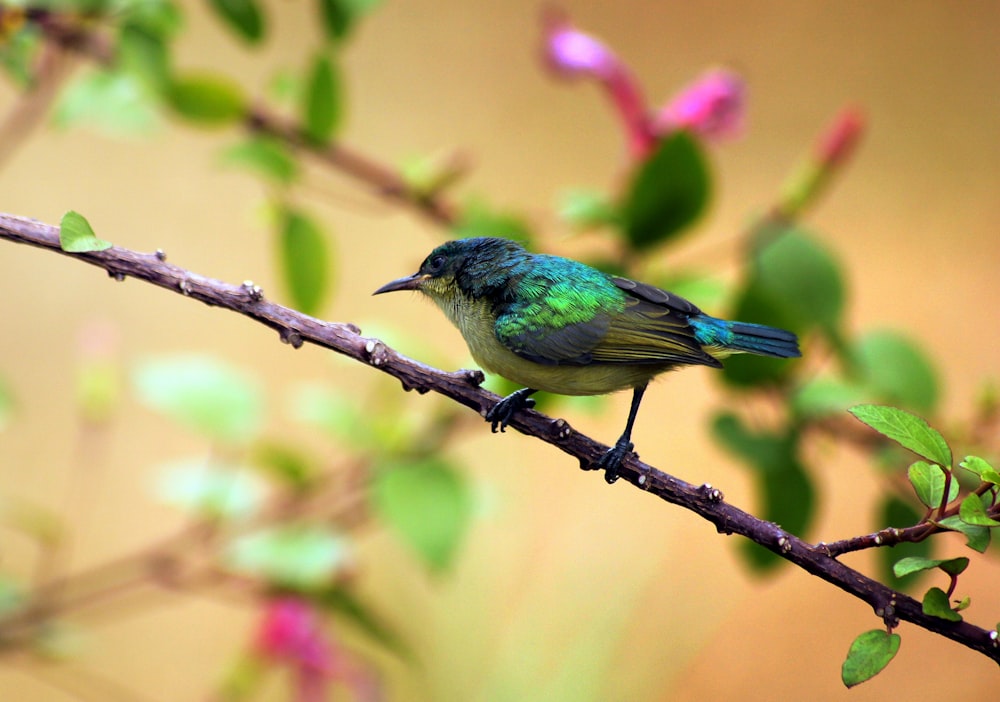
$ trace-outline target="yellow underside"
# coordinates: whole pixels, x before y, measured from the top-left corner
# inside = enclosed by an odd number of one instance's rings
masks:
[[[637,365],[633,366],[612,364],[581,366],[540,364],[521,358],[502,345],[496,337],[494,330],[494,321],[486,306],[465,300],[460,296],[442,300],[432,295],[440,307],[461,332],[475,361],[486,371],[533,389],[564,395],[601,395],[646,384],[656,375],[668,369],[670,365]]]

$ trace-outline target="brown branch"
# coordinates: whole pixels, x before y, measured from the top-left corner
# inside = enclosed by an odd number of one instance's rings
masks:
[[[31,220],[0,213],[0,238],[61,253],[103,269],[115,279],[135,278],[244,315],[278,331],[281,339],[296,348],[306,341],[337,352],[397,378],[405,390],[434,391],[482,414],[500,398],[479,387],[483,375],[477,371],[442,372],[403,356],[376,339],[364,337],[353,324],[321,321],[264,299],[261,290],[249,282],[235,286],[187,271],[155,254],[144,254],[118,247],[99,252],[67,255],[59,247],[58,228]],[[890,629],[903,620],[939,634],[1000,662],[1000,650],[988,631],[967,622],[952,623],[923,613],[921,603],[839,562],[823,545],[813,545],[724,501],[721,491],[707,485],[697,486],[667,474],[632,457],[620,469],[623,480],[670,503],[689,510],[715,525],[720,533],[742,535],[870,605]],[[532,410],[517,413],[510,425],[522,433],[543,440],[577,459],[581,466],[589,467],[608,448],[571,428],[563,419],[552,419]]]

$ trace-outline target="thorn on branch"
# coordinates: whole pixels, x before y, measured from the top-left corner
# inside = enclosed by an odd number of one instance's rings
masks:
[[[154,254],[157,260],[164,263],[167,259],[167,254],[162,248],[158,248]]]
[[[480,387],[485,380],[485,375],[481,370],[475,369],[463,369],[460,373],[464,374],[465,380],[474,387]]]
[[[724,495],[721,490],[714,488],[711,484],[705,483],[699,488],[706,500],[711,503],[721,503],[724,499]]]
[[[125,274],[119,271],[116,271],[109,269],[107,271],[109,277],[113,278],[116,282],[123,282],[126,278]]]
[[[242,289],[246,292],[249,298],[253,302],[260,302],[264,296],[263,290],[260,286],[255,284],[252,280],[246,280],[241,285]]]
[[[190,285],[186,279],[182,279],[178,284],[178,288],[184,296],[190,296],[191,292]]]
[[[563,419],[560,418],[553,421],[551,425],[552,430],[551,435],[557,439],[564,439],[570,436],[573,431],[572,427]]]
[[[279,330],[279,337],[282,343],[288,344],[294,349],[299,349],[303,344],[303,340],[301,336],[297,331],[284,327]]]
[[[383,365],[386,361],[386,347],[379,339],[367,339],[365,346],[365,351],[368,356],[368,360],[370,364],[376,367]]]
[[[875,604],[874,611],[877,616],[882,619],[889,633],[899,625],[899,619],[896,615],[896,601],[895,597],[891,597],[888,601],[881,601]]]

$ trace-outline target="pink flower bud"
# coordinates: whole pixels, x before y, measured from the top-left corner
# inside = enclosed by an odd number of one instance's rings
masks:
[[[549,13],[544,17],[545,29],[544,58],[548,66],[560,76],[591,78],[601,83],[622,119],[632,152],[638,157],[647,154],[655,142],[649,123],[646,106],[639,87],[628,69],[615,54],[597,39],[574,28],[562,14]]]
[[[817,145],[816,153],[817,159],[824,168],[831,169],[836,168],[843,164],[855,150],[865,127],[864,114],[856,107],[847,107],[838,114],[833,123],[821,137]]]
[[[572,27],[566,20],[554,19],[550,23],[548,28],[544,55],[550,67],[556,72],[569,77],[581,76],[607,80],[621,68],[618,58],[603,44],[595,38]]]
[[[686,129],[707,139],[720,139],[738,136],[742,132],[745,112],[745,87],[741,78],[732,72],[721,69],[713,69],[705,73],[694,82],[685,88],[656,114],[653,124],[653,130],[659,137],[680,129]]]

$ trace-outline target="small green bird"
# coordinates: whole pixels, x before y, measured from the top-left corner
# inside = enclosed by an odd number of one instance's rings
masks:
[[[801,356],[796,337],[792,332],[757,324],[728,321],[706,315],[689,301],[656,287],[608,274],[572,259],[532,253],[516,242],[500,238],[471,238],[446,242],[433,250],[415,274],[386,283],[373,294],[415,289],[429,296],[460,330],[475,361],[485,370],[526,386],[501,400],[485,414],[494,432],[504,430],[516,411],[535,405],[529,396],[539,390],[566,395],[600,395],[632,387],[633,395],[625,430],[612,449],[605,453],[592,469],[604,469],[607,482],[616,481],[621,463],[632,450],[631,432],[648,381],[662,372],[690,364],[722,368],[719,358],[741,352],[784,358]]]

